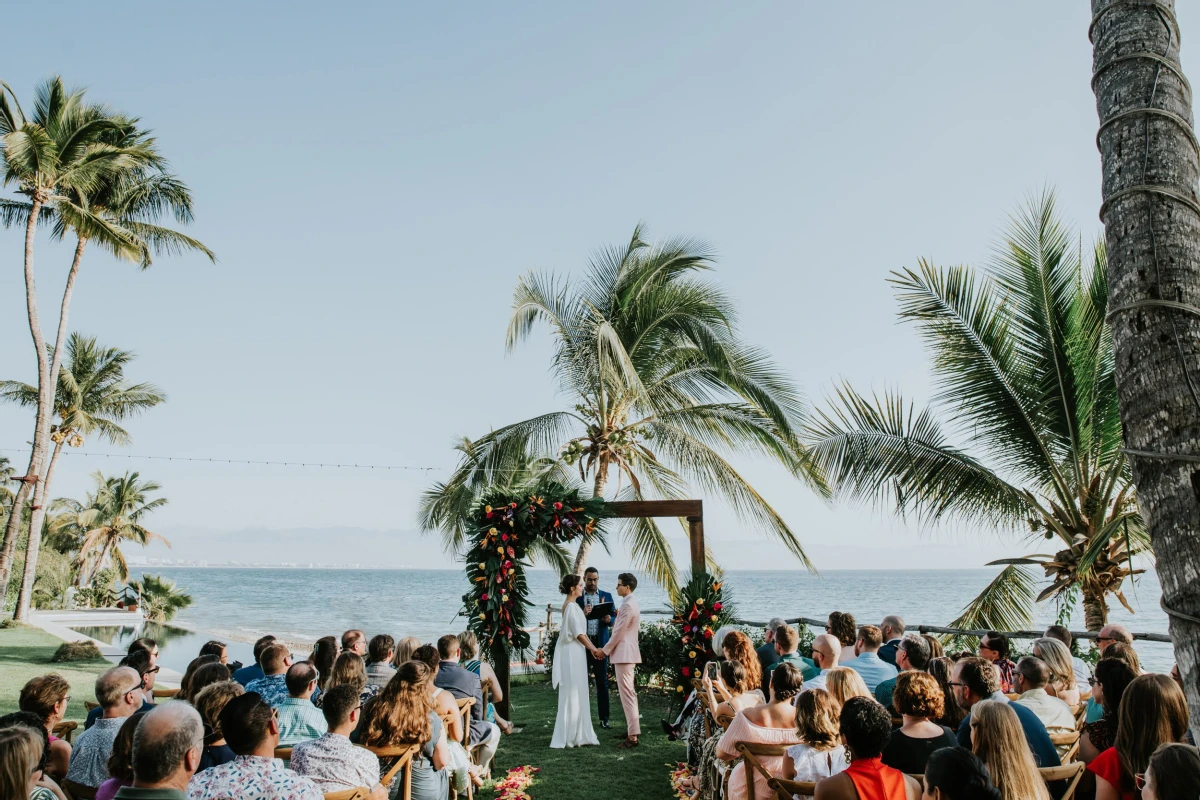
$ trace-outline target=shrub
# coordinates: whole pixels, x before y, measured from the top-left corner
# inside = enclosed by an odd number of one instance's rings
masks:
[[[81,641],[79,642],[64,642],[56,651],[51,660],[53,662],[63,662],[84,661],[102,658],[102,654],[92,641]]]

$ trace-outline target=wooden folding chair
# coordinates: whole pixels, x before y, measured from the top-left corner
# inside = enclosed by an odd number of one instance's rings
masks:
[[[719,714],[715,716],[715,720],[718,726],[725,730],[727,730],[732,723],[734,718],[732,715],[724,714]]]
[[[69,721],[64,720],[56,724],[52,731],[53,735],[65,741],[70,744],[75,731],[78,727],[79,723],[73,720]]]
[[[794,800],[794,795],[812,797],[815,793],[815,782],[789,780],[780,778],[771,778],[768,782],[769,787],[776,792],[777,800]]]
[[[760,760],[761,757],[773,757],[786,756],[788,745],[772,745],[744,742],[736,742],[736,750],[742,755],[744,769],[746,773],[747,796],[748,800],[757,800],[754,773],[761,775],[768,783],[776,777],[764,767]],[[768,797],[760,800],[770,800]]]
[[[461,719],[461,726],[463,732],[461,742],[463,746],[469,748],[470,725],[471,719],[471,709],[475,703],[474,698],[464,698],[456,700],[458,708],[458,713]]]
[[[414,757],[420,750],[420,746],[414,743],[383,747],[365,746],[365,748],[377,756],[382,764],[384,759],[396,759],[381,777],[381,783],[385,788],[389,788],[400,770],[404,769],[402,789],[398,800],[411,800],[411,770],[404,768],[409,766]]]
[[[352,789],[334,792],[324,793],[324,800],[364,800],[370,795],[370,790],[366,787],[358,787]]]
[[[70,780],[64,779],[59,782],[60,787],[66,792],[68,796],[74,800],[94,800],[97,792],[97,787],[88,787]]]
[[[1078,709],[1075,712],[1076,730],[1081,731],[1086,723],[1087,703],[1085,702],[1081,702]]]
[[[85,710],[89,712],[99,707],[99,703],[94,701],[85,701]]]
[[[283,760],[286,766],[290,761],[292,753],[292,749],[291,745],[286,747],[276,747],[274,750],[274,758]]]
[[[1060,760],[1065,764],[1072,762],[1077,754],[1080,746],[1081,734],[1078,730],[1070,733],[1063,733],[1049,734],[1049,738],[1056,748],[1067,747],[1066,751],[1062,753]]]
[[[1039,768],[1039,774],[1047,785],[1059,781],[1069,781],[1064,793],[1060,796],[1059,800],[1072,800],[1085,770],[1086,765],[1082,762],[1075,762],[1057,767]]]
[[[155,687],[152,692],[154,698],[174,698],[179,693],[180,689],[178,688],[161,688]]]

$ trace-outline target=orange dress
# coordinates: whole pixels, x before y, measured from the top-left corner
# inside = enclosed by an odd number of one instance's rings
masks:
[[[880,756],[872,759],[863,759],[852,761],[844,773],[852,779],[860,800],[907,800],[907,791],[904,773],[883,764]]]

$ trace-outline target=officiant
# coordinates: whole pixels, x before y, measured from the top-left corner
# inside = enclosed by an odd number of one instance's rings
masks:
[[[609,641],[614,617],[616,613],[615,606],[611,614],[593,618],[593,612],[604,604],[613,605],[614,601],[611,593],[599,589],[600,575],[596,568],[588,567],[584,574],[584,591],[577,602],[583,609],[587,618],[587,635],[595,647],[601,648]],[[606,729],[610,727],[609,717],[610,711],[609,704],[608,659],[596,659],[589,653],[587,657],[588,667],[594,677],[596,687],[597,709],[601,727]]]

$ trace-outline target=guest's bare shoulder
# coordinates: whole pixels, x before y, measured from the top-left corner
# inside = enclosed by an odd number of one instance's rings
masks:
[[[921,800],[923,793],[923,789],[921,784],[918,780],[911,776],[906,774],[905,777],[907,800]]]
[[[814,800],[858,800],[858,795],[851,778],[843,773],[840,773],[831,777],[819,781],[816,785],[814,796]]]

